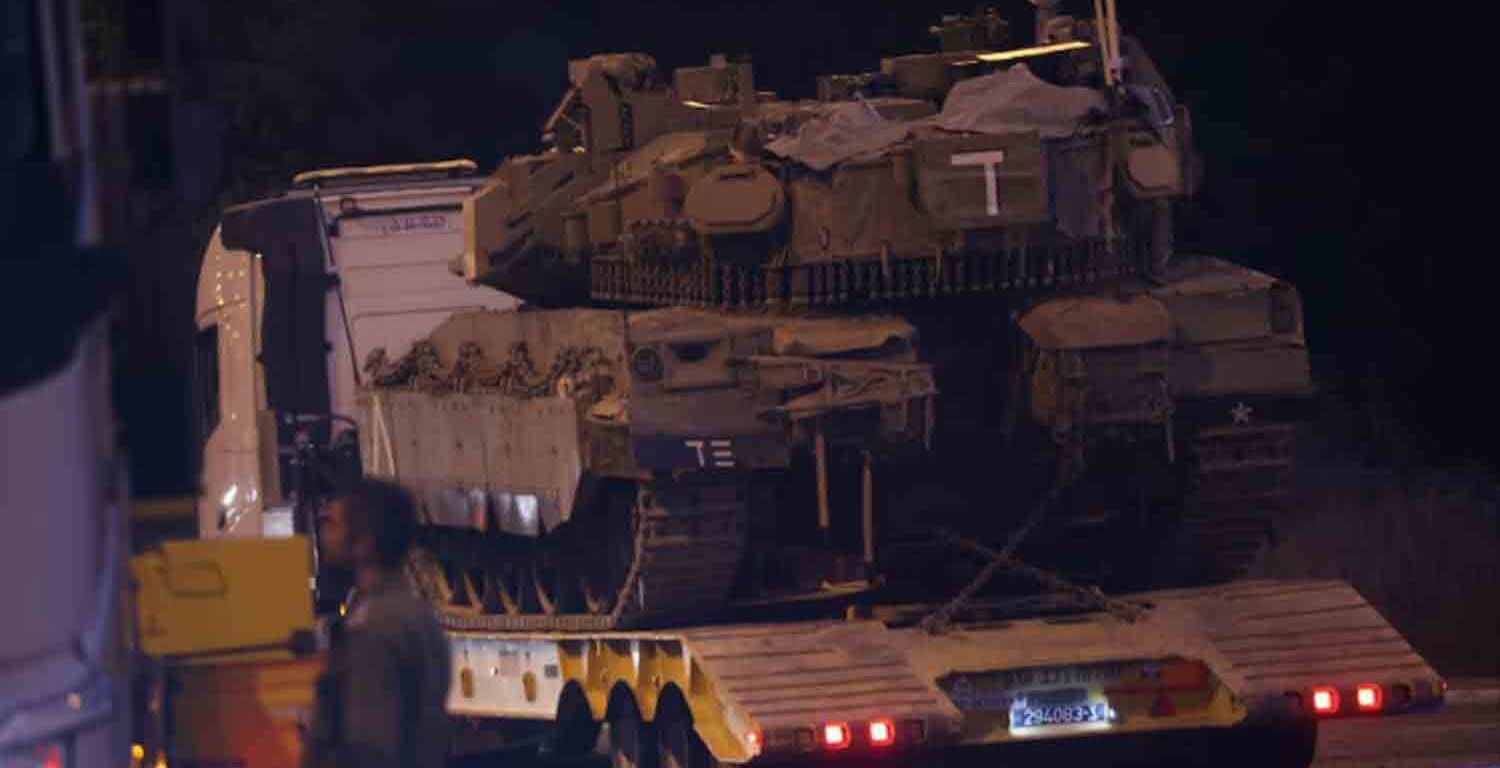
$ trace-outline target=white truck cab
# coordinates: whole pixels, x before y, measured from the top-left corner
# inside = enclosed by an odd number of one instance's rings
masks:
[[[512,296],[468,283],[448,267],[463,247],[462,203],[483,181],[472,161],[319,170],[299,174],[284,194],[229,209],[205,251],[197,287],[194,375],[202,461],[197,508],[200,538],[285,536],[294,530],[290,504],[283,497],[278,446],[277,412],[352,414],[362,363],[377,348],[397,357],[454,311],[470,309],[512,310],[520,303]],[[284,303],[267,313],[267,285],[279,280],[277,295]]]

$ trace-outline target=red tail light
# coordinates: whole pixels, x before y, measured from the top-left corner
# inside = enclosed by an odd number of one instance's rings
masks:
[[[847,723],[828,723],[823,726],[823,737],[824,745],[830,749],[841,749],[850,746],[850,731]]]
[[[1319,714],[1331,714],[1337,712],[1339,708],[1339,695],[1336,689],[1329,687],[1314,687],[1312,691],[1313,710]]]
[[[1383,704],[1383,689],[1377,684],[1360,684],[1356,690],[1356,704],[1361,711],[1379,711]]]
[[[895,729],[893,721],[882,719],[870,722],[868,727],[869,741],[872,746],[889,746],[895,742]]]

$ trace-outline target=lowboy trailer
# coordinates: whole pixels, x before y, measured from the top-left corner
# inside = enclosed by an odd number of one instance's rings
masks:
[[[1297,767],[1311,762],[1320,719],[1408,714],[1441,707],[1445,685],[1437,673],[1359,592],[1340,580],[1255,580],[1204,588],[1134,594],[1083,607],[1048,598],[971,606],[934,632],[918,622],[931,606],[874,606],[840,620],[749,621],[635,631],[486,631],[447,614],[454,664],[449,699],[456,756],[537,744],[557,753],[586,753],[603,744],[615,765],[671,767],[803,763],[881,757],[945,766],[965,755],[1032,755],[1049,763],[1076,764],[1093,757],[1114,764],[1131,755],[1231,764]],[[294,765],[320,659],[303,640],[300,658],[286,641],[313,629],[310,595],[287,585],[305,583],[308,542],[299,536],[286,539],[173,542],[136,560],[139,622],[150,630],[142,646],[168,663],[171,765],[257,757],[252,765]],[[275,563],[276,578],[267,579],[262,563]]]

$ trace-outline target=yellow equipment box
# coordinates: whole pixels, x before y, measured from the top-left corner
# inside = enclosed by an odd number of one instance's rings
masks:
[[[289,642],[297,634],[309,639],[315,627],[311,589],[311,552],[309,540],[301,536],[284,539],[230,539],[166,541],[156,550],[131,560],[141,651],[164,662],[170,702],[162,712],[173,763],[253,766],[257,768],[295,768],[301,755],[301,733],[314,705],[315,680],[326,660],[305,642],[299,657]]]
[[[284,539],[230,539],[167,541],[158,550],[132,558],[131,570],[137,586],[136,609],[141,650],[152,657],[200,656],[218,653],[233,654],[287,644],[294,635],[315,629],[311,588],[311,551],[308,539],[296,536]]]

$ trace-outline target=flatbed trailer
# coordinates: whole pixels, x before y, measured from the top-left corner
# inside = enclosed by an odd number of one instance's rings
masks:
[[[878,757],[948,763],[956,754],[1028,751],[1052,763],[1076,751],[1116,762],[1121,751],[1159,755],[1172,750],[1217,764],[1305,765],[1312,760],[1317,721],[1332,717],[1376,717],[1431,710],[1442,705],[1444,683],[1418,652],[1352,586],[1338,580],[1260,581],[1120,596],[1103,608],[1052,612],[978,605],[935,632],[914,621],[927,606],[878,606],[846,619],[732,622],[635,631],[497,632],[466,628],[461,617],[446,615],[454,662],[448,707],[455,720],[455,754],[542,743],[561,753],[593,750],[604,724],[614,764],[644,766],[803,764]],[[286,586],[300,579],[307,543],[299,537],[284,540],[175,542],[137,562],[140,621],[156,633],[143,644],[174,662],[176,753],[172,762],[235,759],[254,744],[259,765],[294,764],[296,732],[306,718],[319,658],[266,649],[311,627],[310,597]],[[264,563],[276,563],[276,585],[266,583]],[[256,619],[227,624],[229,614]]]
[[[450,621],[456,672],[448,709],[458,718],[556,720],[559,713],[573,713],[631,729],[649,723],[665,731],[692,729],[690,734],[658,734],[662,747],[695,735],[712,761],[731,765],[827,755],[830,751],[901,752],[1204,729],[1270,728],[1296,743],[1272,745],[1279,755],[1313,754],[1308,725],[1323,717],[1388,715],[1440,706],[1443,687],[1440,677],[1387,621],[1346,582],[1329,581],[1247,581],[1217,587],[1131,595],[1126,601],[1143,609],[1130,619],[1105,610],[1048,618],[979,619],[954,624],[940,634],[876,617],[849,620],[712,625],[643,632],[537,634],[469,631]]]

